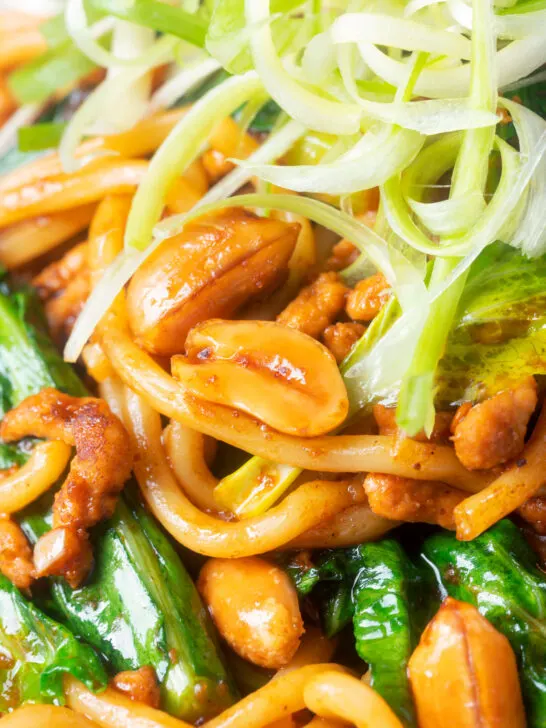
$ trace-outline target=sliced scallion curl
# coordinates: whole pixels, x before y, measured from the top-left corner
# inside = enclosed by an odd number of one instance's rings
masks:
[[[219,62],[212,58],[205,58],[197,61],[180,70],[156,90],[152,96],[149,107],[149,113],[153,113],[168,108],[206,80],[221,68]]]
[[[237,162],[259,177],[278,186],[300,192],[306,192],[336,194],[349,194],[378,186],[409,165],[423,146],[424,138],[416,132],[406,130],[391,126],[377,125],[364,135],[360,141],[349,151],[333,162],[319,165],[283,166],[261,166],[242,161]]]
[[[544,212],[546,205],[546,156],[541,157],[536,172],[531,179],[527,195],[526,207],[520,218],[516,223],[513,235],[509,241],[513,246],[519,248],[531,258],[546,253],[546,227],[544,223]],[[537,146],[546,133],[546,121],[522,105],[508,99],[501,98],[499,102],[510,114],[514,123],[518,137],[520,150],[522,157],[527,160],[532,159],[537,153]]]
[[[456,58],[468,60],[471,54],[471,44],[468,39],[457,33],[437,29],[415,21],[377,13],[345,13],[335,21],[330,31],[333,43],[367,43],[415,51],[423,51],[434,54],[452,56]]]
[[[514,13],[495,16],[495,29],[498,36],[503,39],[521,39],[531,36],[543,36],[546,32],[546,9],[520,14]],[[470,6],[463,0],[447,0],[449,10],[454,20],[464,28],[472,29],[472,11]]]
[[[546,62],[546,46],[542,38],[532,37],[514,41],[497,52],[496,61],[499,88],[503,88],[530,74]],[[415,88],[416,95],[432,98],[464,97],[468,95],[470,83],[470,64],[462,64],[452,68],[433,69],[427,68],[422,71]],[[372,44],[360,43],[358,47],[364,61],[374,73],[385,81],[397,87],[402,83],[406,70],[405,63],[392,58]]]
[[[416,216],[431,234],[439,236],[453,236],[466,232],[484,211],[486,207],[483,195],[475,191],[456,198],[430,203],[423,203],[410,198],[407,202]]]
[[[436,373],[466,280],[466,273],[459,277],[429,309],[426,319],[422,321],[416,346],[401,379],[396,416],[398,425],[411,437],[423,429],[429,437],[434,425],[435,416],[434,397],[434,382]],[[472,54],[470,86],[470,102],[474,107],[493,112],[496,108],[497,93],[496,62],[496,40],[493,28],[493,8],[491,0],[473,0],[473,15]],[[490,155],[495,138],[493,129],[471,129],[464,133],[453,171],[449,198],[453,200],[476,193],[482,196],[485,189]],[[430,286],[434,286],[446,279],[457,265],[458,259],[454,257],[437,257],[432,268]],[[493,200],[473,228],[484,227],[484,220],[492,217]],[[503,159],[508,156],[507,151],[500,148]],[[495,236],[490,236],[487,243],[494,242]],[[509,173],[504,168],[505,178]]]
[[[262,85],[257,75],[253,71],[243,75],[231,77],[202,97],[176,125],[153,157],[148,170],[135,195],[128,220],[125,237],[125,248],[144,249],[150,244],[154,227],[160,218],[167,192],[177,177],[181,175],[200,153],[203,145],[217,123],[232,113],[250,98],[262,89]]]
[[[155,42],[153,50],[148,53],[148,59],[146,64],[125,69],[116,76],[108,78],[92,92],[74,114],[63,136],[59,150],[61,160],[66,171],[73,172],[81,166],[82,161],[75,158],[75,151],[83,136],[96,121],[101,118],[102,113],[110,104],[115,107],[121,96],[122,99],[124,90],[157,65],[165,63],[172,59],[175,46],[177,41],[171,37],[165,36]]]
[[[99,66],[108,67],[115,65],[129,65],[136,61],[119,58],[98,43],[90,29],[84,5],[84,0],[67,0],[64,15],[66,30],[76,46],[91,60]],[[114,23],[114,18],[108,18],[109,30],[113,29]]]
[[[327,99],[317,93],[311,91],[293,78],[285,69],[276,51],[270,26],[269,0],[245,0],[245,10],[247,23],[254,26],[250,39],[250,43],[254,65],[267,91],[285,112],[308,128],[334,134],[353,134],[359,131],[362,112],[356,105],[345,104]]]

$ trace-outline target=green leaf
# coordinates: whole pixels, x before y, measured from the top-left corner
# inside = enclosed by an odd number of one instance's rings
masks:
[[[8,84],[17,101],[22,104],[26,104],[45,101],[54,94],[57,90],[66,88],[76,83],[93,71],[96,67],[94,63],[71,43],[67,43],[47,51],[36,59],[11,73],[8,78]]]
[[[0,646],[2,665],[0,672],[0,712],[4,713],[27,702],[60,704],[64,703],[63,676],[70,673],[94,692],[106,687],[107,677],[99,658],[92,648],[78,641],[67,629],[48,617],[24,597],[6,577],[0,574]]]
[[[446,532],[439,533],[426,540],[423,549],[423,560],[443,593],[472,604],[501,632],[508,638],[517,657],[529,728],[544,728],[546,724],[546,583],[543,573],[535,567],[536,559],[517,526],[505,519],[474,540],[467,542],[457,541],[454,535]]]
[[[21,128],[18,131],[18,147],[21,152],[33,152],[56,148],[59,144],[66,127],[66,123],[60,122],[44,122]]]
[[[246,30],[244,0],[217,0],[214,7],[206,38],[206,47],[210,54],[214,57],[231,73],[242,73],[251,69],[253,65],[251,54],[248,45],[249,36]],[[300,28],[300,24],[287,17],[280,17],[272,21],[272,27],[275,43],[280,53],[289,48]],[[304,0],[271,0],[271,14],[284,14],[289,13],[302,5]]]
[[[114,16],[127,21],[150,28],[159,32],[175,36],[184,40],[198,47],[204,47],[207,30],[207,23],[202,14],[191,13],[179,7],[173,6],[158,0],[87,0],[86,6],[95,11]]]
[[[213,715],[233,702],[236,693],[225,667],[206,611],[194,585],[170,542],[133,493],[126,489],[113,518],[98,528],[94,538],[95,567],[90,582],[74,591],[61,579],[54,581],[52,587],[53,604],[61,620],[75,633],[102,653],[114,672],[137,669],[143,665],[153,666],[160,684],[163,710],[191,722]],[[33,543],[50,528],[49,518],[44,518],[44,502],[31,507],[24,513],[23,528]],[[203,702],[200,695],[207,695],[207,700]]]
[[[508,246],[498,243],[484,251],[472,267],[458,309],[455,327],[448,340],[446,351],[440,362],[437,379],[437,403],[441,406],[467,399],[474,400],[494,393],[527,375],[546,374],[546,256],[530,259]]]

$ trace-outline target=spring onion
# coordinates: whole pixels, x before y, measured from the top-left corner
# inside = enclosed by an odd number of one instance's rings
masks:
[[[149,28],[155,31],[172,35],[189,42],[199,47],[204,47],[207,28],[207,24],[199,14],[191,13],[181,8],[156,0],[133,0],[129,2],[125,0],[87,0],[89,7],[93,9],[126,21]]]
[[[31,125],[33,126],[23,126],[18,131],[18,144],[19,150],[23,152],[38,151],[55,148],[59,143],[66,126],[64,122],[47,122]]]

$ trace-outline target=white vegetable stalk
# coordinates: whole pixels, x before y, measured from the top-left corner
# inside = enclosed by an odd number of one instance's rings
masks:
[[[517,13],[505,15],[496,15],[494,27],[498,37],[504,39],[521,39],[530,36],[543,36],[546,32],[546,10],[524,13]],[[472,29],[472,8],[463,0],[447,0],[449,11],[454,20],[465,29]]]
[[[112,108],[107,109],[106,116],[106,127],[111,126],[111,132],[121,132],[129,129],[141,119],[147,112],[152,86],[152,68],[151,68],[133,80],[121,94]],[[155,34],[153,30],[121,20],[116,20],[113,36],[112,45],[113,54],[118,58],[127,60],[138,61],[139,57],[144,57],[147,51],[154,46]],[[118,78],[123,71],[120,66],[111,65],[107,74],[107,81]]]
[[[496,53],[496,64],[498,75],[498,82],[501,89],[527,76],[546,62],[546,45],[543,38],[533,36],[522,40],[516,40]],[[467,63],[453,68],[435,69],[425,68],[421,73],[415,88],[416,95],[432,98],[466,97],[469,93],[470,81],[470,67]],[[406,70],[406,64],[389,57],[374,45],[362,43],[358,46],[363,59],[376,75],[392,85],[399,86],[403,81]]]
[[[82,164],[82,160],[75,159],[75,151],[82,138],[98,120],[103,120],[105,111],[111,108],[116,108],[127,89],[156,66],[172,60],[173,54],[177,41],[170,37],[166,36],[155,42],[147,54],[147,63],[141,66],[135,66],[124,70],[112,77],[106,79],[90,94],[74,114],[64,134],[59,147],[59,154],[64,167],[67,172],[75,172]],[[136,123],[136,118],[130,125]]]
[[[311,129],[334,134],[353,134],[359,131],[362,113],[358,106],[331,101],[314,93],[294,79],[285,69],[275,49],[270,24],[269,0],[245,0],[245,12],[247,24],[254,27],[250,37],[250,44],[255,67],[266,89],[273,99],[294,119]]]
[[[212,58],[206,58],[192,64],[186,68],[183,68],[156,90],[152,96],[148,109],[149,114],[155,113],[171,106],[185,95],[205,81],[212,75],[218,71],[221,67],[220,63],[216,60]]]
[[[469,60],[471,55],[471,44],[469,40],[458,33],[435,29],[422,23],[402,18],[372,13],[346,13],[335,21],[330,31],[333,43],[368,43],[407,50],[416,51],[423,51],[433,54],[452,56],[461,59]]]

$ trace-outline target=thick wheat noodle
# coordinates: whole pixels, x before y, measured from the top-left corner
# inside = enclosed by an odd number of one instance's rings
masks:
[[[317,627],[306,627],[301,643],[296,653],[288,665],[281,669],[276,674],[277,677],[300,668],[311,664],[324,663],[328,662],[334,654],[337,644],[337,640],[327,638]]]
[[[52,487],[59,479],[67,467],[73,449],[62,441],[50,441],[37,444],[34,448],[28,462],[14,472],[0,479],[0,513],[10,514],[19,511],[31,503]]]
[[[2,728],[42,728],[97,728],[100,724],[94,722],[81,715],[77,715],[72,711],[66,708],[49,705],[29,705],[20,708],[2,718],[4,721]]]
[[[54,214],[35,217],[14,224],[0,231],[0,261],[8,270],[21,266],[53,249],[86,229],[91,221],[95,209],[95,205],[86,205]]]
[[[142,179],[148,167],[148,162],[140,160],[109,159],[100,160],[100,164],[94,163],[72,175],[62,175],[3,192],[0,201],[0,227],[4,227],[28,218],[62,211],[97,201],[109,194],[120,194],[132,192]]]
[[[491,482],[491,476],[467,471],[459,462],[452,448],[408,440],[401,451],[394,436],[347,435],[306,438],[285,435],[269,429],[254,419],[242,413],[194,398],[185,393],[181,386],[132,341],[128,328],[118,309],[106,316],[99,328],[100,336],[106,354],[115,370],[128,386],[140,394],[160,413],[196,430],[251,453],[271,460],[314,471],[343,472],[379,472],[425,480],[438,480],[471,492],[476,492]]]
[[[251,694],[224,712],[219,716],[205,724],[207,728],[262,728],[270,724],[305,708],[305,703],[303,698],[305,686],[311,679],[327,671],[332,674],[344,672],[344,668],[331,664],[317,664],[303,667],[293,671],[285,673],[274,678],[262,688]]]
[[[366,684],[356,678],[349,675],[325,671],[307,682],[304,689],[304,700],[307,708],[322,717],[329,719],[338,719],[343,722],[352,724],[358,728],[403,728],[402,724],[382,697]]]
[[[306,728],[342,728],[345,724],[337,721],[323,718],[315,716],[310,722],[306,724]]]
[[[137,453],[134,469],[141,490],[152,512],[175,539],[191,550],[212,557],[235,558],[260,554],[277,548],[322,521],[330,518],[353,503],[359,494],[349,481],[331,482],[318,480],[302,485],[281,503],[264,514],[241,522],[226,523],[197,509],[184,494],[171,471],[161,441],[161,422],[159,414],[153,410],[143,398],[127,389],[125,423],[133,438],[133,443]]]
[[[454,510],[457,536],[460,540],[471,540],[481,534],[499,520],[510,514],[535,494],[546,482],[546,471],[544,466],[546,453],[546,406],[543,407],[534,430],[520,457],[501,475],[485,489],[461,502]]]
[[[174,110],[145,119],[126,132],[112,135],[96,137],[81,144],[76,152],[76,158],[87,158],[102,152],[110,152],[125,158],[139,158],[147,156],[157,149],[187,110],[183,108]],[[0,191],[12,190],[62,175],[64,170],[57,152],[17,168],[0,179]],[[227,156],[237,155],[241,158],[249,156],[258,146],[255,140],[247,134],[241,135],[240,127],[229,117],[221,122],[213,132],[209,140],[210,145]],[[109,158],[103,157],[103,161]]]
[[[28,62],[47,50],[47,42],[45,37],[38,28],[20,29],[18,32],[0,33],[0,70],[3,71]]]
[[[194,504],[202,510],[216,513],[220,510],[214,498],[214,490],[219,480],[212,474],[206,462],[204,452],[204,437],[201,433],[184,426],[180,422],[172,421],[170,425],[164,430],[163,439],[166,451],[172,470],[185,493]]]
[[[366,502],[353,505],[340,512],[327,522],[319,524],[282,547],[284,549],[305,548],[342,548],[376,540],[397,526],[398,522],[389,520],[373,513]]]
[[[145,352],[133,342],[127,322],[123,292],[96,329],[105,353],[119,377],[135,392],[141,395],[156,411],[193,429],[267,459],[314,471],[343,472],[380,472],[425,480],[438,480],[471,492],[476,492],[491,483],[491,476],[468,471],[463,467],[450,447],[418,442],[408,439],[401,445],[397,438],[392,436],[349,435],[303,438],[285,435],[269,429],[256,420],[240,412],[193,398]],[[109,207],[118,201],[123,209],[123,198],[112,197],[102,202],[97,213],[96,234],[90,233],[89,261],[94,283],[99,280],[103,272],[119,252],[123,243],[122,214],[114,214],[121,224],[109,234],[101,233],[100,218],[110,219]]]
[[[114,689],[108,688],[103,692],[97,694],[93,693],[72,677],[66,677],[64,682],[66,703],[76,713],[83,714],[93,721],[93,726],[97,725],[103,728],[193,728],[189,724],[173,717],[164,712],[136,702]]]

